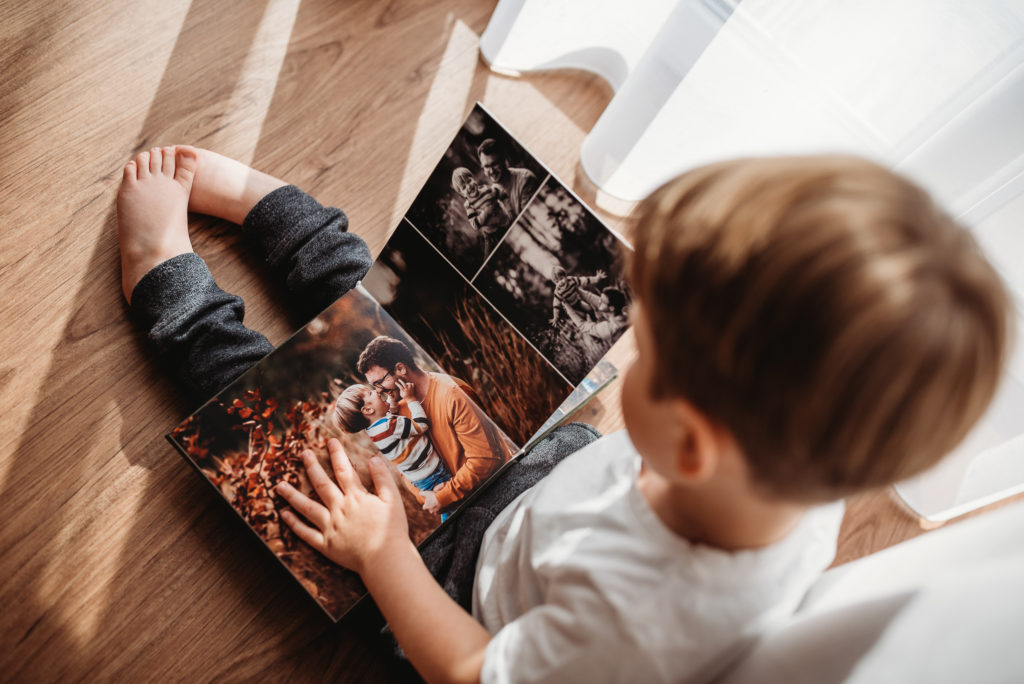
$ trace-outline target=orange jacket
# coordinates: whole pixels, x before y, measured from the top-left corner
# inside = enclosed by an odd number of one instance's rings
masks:
[[[442,509],[461,501],[508,459],[511,453],[508,440],[480,408],[478,399],[472,388],[462,380],[445,374],[427,372],[430,379],[421,403],[431,426],[427,435],[452,474],[452,478],[435,494]]]

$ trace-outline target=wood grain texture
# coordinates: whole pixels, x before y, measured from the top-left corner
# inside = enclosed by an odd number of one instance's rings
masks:
[[[0,6],[0,302],[0,502],[0,678],[6,681],[267,679],[392,681],[416,678],[383,649],[373,604],[365,603],[338,626],[333,625],[162,439],[190,410],[128,320],[120,292],[114,203],[122,165],[139,149],[181,141],[215,149],[301,186],[326,203],[342,206],[376,255],[474,102],[480,99],[526,145],[584,196],[591,192],[578,170],[578,147],[612,94],[601,80],[582,73],[558,73],[514,79],[493,75],[478,61],[477,43],[494,3],[474,1],[194,0],[190,2],[33,0]],[[192,221],[192,240],[223,288],[246,299],[248,324],[279,343],[303,322],[290,316],[253,253],[228,224],[196,217]],[[856,557],[915,533],[911,519],[881,498],[853,505],[842,558]],[[607,432],[622,426],[615,386],[581,414]],[[619,365],[627,363],[633,347],[628,339],[614,350]],[[624,220],[603,216],[622,231]]]

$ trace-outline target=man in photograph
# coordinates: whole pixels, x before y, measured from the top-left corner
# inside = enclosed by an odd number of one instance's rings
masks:
[[[495,139],[489,138],[480,143],[477,149],[480,164],[488,181],[493,184],[500,186],[509,199],[513,219],[519,215],[538,188],[538,181],[536,175],[528,169],[508,166],[505,154]]]
[[[399,340],[385,336],[379,336],[370,341],[358,359],[357,369],[378,392],[398,397],[399,381],[413,385],[416,399],[422,406],[431,427],[428,437],[452,474],[452,478],[432,491],[423,492],[425,510],[434,513],[451,510],[508,459],[511,454],[507,440],[481,410],[475,392],[463,380],[441,373],[423,371],[417,367],[410,349]]]

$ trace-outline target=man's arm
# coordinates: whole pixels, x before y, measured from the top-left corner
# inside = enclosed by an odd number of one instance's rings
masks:
[[[568,316],[570,320],[575,326],[580,327],[585,323],[585,319],[578,314],[572,307],[565,307],[565,312]]]
[[[506,459],[509,453],[497,432],[497,428],[491,424],[468,396],[459,387],[453,387],[441,397],[446,403],[446,411],[458,442],[464,452],[464,460],[448,482],[434,492],[440,508],[445,508],[463,499],[496,470]],[[433,425],[434,434],[437,435],[437,425]]]
[[[286,483],[278,485],[278,491],[313,527],[287,509],[281,516],[301,539],[333,561],[358,572],[409,659],[427,682],[478,682],[490,634],[442,590],[427,569],[409,537],[408,526],[397,485],[383,461],[377,456],[369,461],[370,472],[376,493],[369,492],[363,485],[337,440],[330,439],[327,446],[338,485],[331,481],[311,451],[303,452],[303,460],[311,483],[324,504],[314,501]]]
[[[524,176],[522,187],[523,200],[524,202],[528,201],[536,191],[538,187],[538,180],[536,176],[532,171],[525,169],[526,173]]]

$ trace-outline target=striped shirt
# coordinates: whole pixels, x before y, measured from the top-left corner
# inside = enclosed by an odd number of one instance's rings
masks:
[[[390,413],[376,421],[365,430],[367,434],[384,457],[393,463],[413,483],[423,479],[430,475],[438,468],[440,461],[426,434],[431,426],[419,401],[407,400],[410,417]]]

